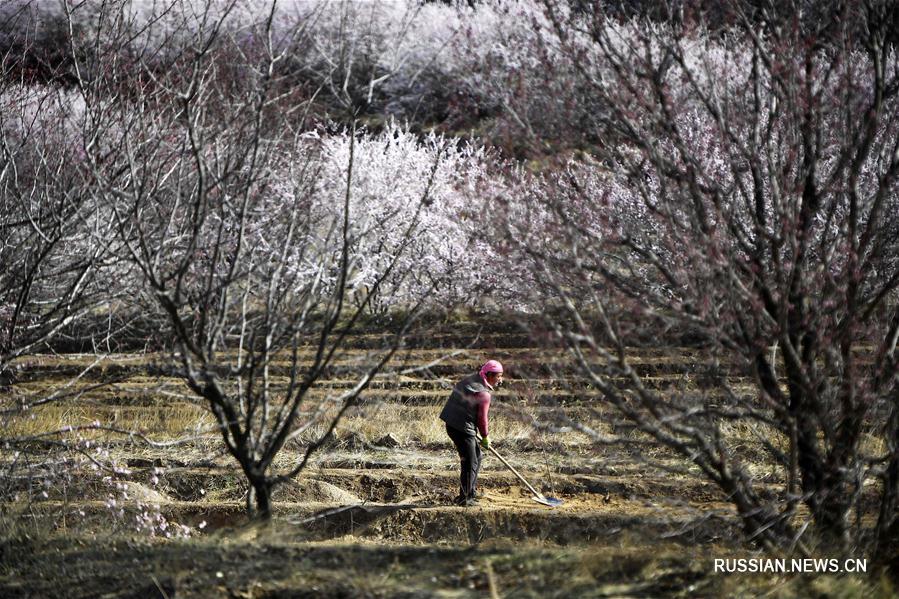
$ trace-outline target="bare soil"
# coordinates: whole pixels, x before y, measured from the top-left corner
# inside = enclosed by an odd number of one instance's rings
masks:
[[[213,433],[172,448],[152,448],[133,440],[108,441],[111,452],[124,469],[111,480],[80,469],[49,486],[35,487],[35,481],[6,481],[0,565],[0,597],[625,597],[830,594],[819,580],[718,575],[712,569],[713,558],[747,554],[732,507],[715,487],[691,473],[689,467],[658,448],[654,467],[636,459],[628,448],[595,444],[585,436],[536,434],[515,417],[523,411],[537,418],[561,409],[598,427],[626,426],[600,404],[594,392],[571,372],[550,372],[563,358],[527,346],[521,336],[493,333],[489,353],[509,364],[510,378],[491,411],[495,446],[540,492],[564,500],[562,507],[550,508],[534,502],[522,485],[493,456],[486,456],[479,481],[484,497],[477,507],[457,507],[450,503],[458,488],[458,457],[434,419],[451,383],[489,355],[487,349],[470,349],[426,370],[377,381],[354,414],[348,415],[332,442],[297,479],[275,491],[275,517],[263,524],[246,518],[246,482]],[[124,355],[92,372],[78,383],[112,382],[62,404],[61,415],[46,410],[47,418],[70,418],[72,425],[111,415],[152,424],[142,430],[167,432],[164,410],[182,409],[183,419],[203,412],[179,382],[165,373],[163,357]],[[17,391],[34,393],[61,385],[84,368],[85,356],[32,358],[18,369]],[[676,388],[699,367],[688,349],[680,362],[649,348],[635,357],[639,367],[660,386]],[[405,354],[399,369],[431,362],[455,350],[451,337],[437,336]],[[132,523],[148,512],[167,522],[168,530],[138,531]],[[321,393],[351,385],[353,372],[337,367]],[[283,450],[277,465],[296,463],[306,446],[301,439]],[[379,435],[395,432],[397,447],[378,446]],[[355,341],[359,352],[378,341],[365,334]],[[190,529],[188,538],[167,537],[178,524]]]

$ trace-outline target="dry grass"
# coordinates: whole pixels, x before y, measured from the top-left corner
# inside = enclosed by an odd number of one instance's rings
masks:
[[[537,541],[530,545],[503,537],[484,543],[487,552],[472,561],[471,553],[427,558],[428,551],[441,551],[454,542],[424,543],[412,551],[423,560],[405,570],[409,557],[390,555],[396,542],[385,527],[384,538],[368,539],[373,552],[351,555],[339,573],[332,563],[306,564],[317,552],[299,552],[292,562],[310,570],[302,580],[288,581],[299,589],[309,588],[309,576],[331,575],[359,594],[399,594],[409,588],[443,591],[477,590],[524,596],[538,592],[566,596],[609,594],[655,596],[695,589],[700,593],[745,596],[761,591],[775,597],[821,595],[878,597],[859,581],[822,577],[811,583],[801,581],[771,582],[762,579],[712,576],[706,551],[637,537],[576,537],[570,548]],[[364,498],[366,490],[379,489],[382,497],[395,488],[400,498],[424,488],[449,486],[458,466],[439,414],[447,394],[443,379],[381,378],[381,389],[366,393],[366,401],[349,411],[337,429],[336,445],[318,455],[351,465],[323,465],[320,471]],[[491,436],[501,453],[520,463],[551,489],[585,489],[598,484],[583,496],[566,498],[568,509],[586,506],[599,520],[613,509],[628,509],[628,517],[651,512],[641,498],[653,500],[660,520],[672,514],[666,493],[675,487],[678,501],[694,497],[711,505],[704,490],[684,476],[650,471],[627,455],[607,453],[580,432],[542,432],[530,423],[557,408],[499,401],[491,409]],[[195,430],[215,425],[203,402],[192,399],[179,380],[157,378],[140,373],[141,357],[132,358],[136,372],[125,381],[22,413],[3,422],[4,434],[22,436],[98,422],[126,430],[139,430],[159,440],[177,438]],[[165,464],[164,482],[176,503],[185,502],[200,520],[220,501],[230,514],[240,513],[244,479],[233,461],[223,451],[217,433],[210,433],[197,443],[166,449],[114,444],[112,453],[149,464]],[[330,379],[307,399],[299,426],[324,406],[316,421],[278,456],[276,468],[291,467],[306,444],[323,436],[339,406],[332,401],[351,379]],[[741,423],[722,429],[734,451],[744,452],[754,475],[764,477],[775,472],[762,450],[761,437],[781,446],[785,441],[774,429]],[[202,593],[220,583],[215,571],[243,571],[247,580],[277,580],[277,568],[286,563],[281,553],[264,567],[240,554],[223,569],[222,558],[229,545],[211,537],[208,557],[212,578],[202,586]],[[635,440],[647,440],[639,431],[612,426],[620,417],[606,411],[584,419],[587,409],[572,407],[568,413],[605,435],[618,432]],[[147,563],[148,552],[118,563],[113,553],[101,557],[93,568],[110,568],[110,577],[124,575]],[[457,525],[462,531],[485,525],[485,512],[469,512],[466,520],[449,507],[435,526]],[[38,398],[67,381],[48,372],[48,378],[17,386],[16,392]],[[578,475],[557,468],[564,463],[584,470],[615,465],[614,474],[591,477],[580,486]],[[517,489],[503,496],[497,481],[510,481],[494,470],[488,476],[498,506],[504,499],[517,506]],[[531,506],[504,511],[497,522],[515,517],[525,524],[535,517]],[[396,450],[371,447],[389,432],[405,447]],[[559,378],[533,382],[550,393],[561,392]],[[151,467],[138,465],[133,480],[145,485]],[[871,435],[862,443],[873,452],[883,447],[882,440]],[[37,580],[18,570],[4,581]],[[359,464],[384,463],[388,468],[361,466],[365,472],[354,472],[357,459]],[[178,551],[201,547],[202,540],[177,545]],[[367,561],[380,552],[390,554],[374,567]],[[178,561],[196,569],[197,553]],[[511,549],[492,552],[490,543],[508,543]],[[549,517],[538,526],[557,526],[562,520]],[[416,405],[403,404],[403,397],[416,394]],[[26,566],[36,570],[42,561],[28,558]],[[96,504],[96,519],[107,516],[101,504]],[[659,452],[658,462],[675,459],[667,453]],[[16,398],[0,396],[3,405],[14,403]],[[455,559],[448,577],[447,557]],[[552,452],[561,443],[569,452]],[[447,529],[448,539],[456,539],[456,531]],[[56,577],[63,569],[47,567]],[[398,515],[395,526],[407,526]],[[645,361],[670,359],[648,356]],[[350,445],[361,438],[365,445]],[[511,395],[512,384],[502,390]]]
[[[432,445],[449,443],[444,422],[438,418],[443,404],[431,406],[405,406],[394,403],[378,403],[367,406],[363,406],[342,420],[339,429],[345,433],[354,433],[369,441],[377,440],[390,432],[404,445]],[[550,442],[577,445],[589,442],[589,437],[579,432],[561,433],[547,433],[536,430],[533,426],[500,410],[491,410],[490,421],[490,438],[510,443],[524,443],[539,445]]]
[[[94,424],[141,432],[158,440],[169,440],[212,428],[215,424],[203,401],[193,396],[180,379],[148,376],[143,368],[163,356],[143,355],[111,356],[96,367],[99,373],[108,364],[134,366],[125,380],[92,389],[96,382],[82,380],[74,383],[54,372],[52,367],[91,364],[93,356],[31,357],[28,363],[48,369],[45,377],[16,384],[12,393],[0,394],[0,407],[32,402],[53,393],[65,393],[63,399],[8,417],[3,424],[6,435],[20,437]],[[383,375],[377,379],[375,387],[366,391],[361,405],[350,410],[337,428],[337,442],[354,436],[373,444],[389,432],[405,447],[449,446],[443,423],[438,417],[451,381],[417,376],[410,376]],[[491,438],[509,448],[550,449],[561,444],[574,450],[592,445],[590,437],[576,432],[546,432],[532,426],[532,420],[542,421],[560,408],[541,408],[533,404],[505,403],[501,396],[520,397],[523,389],[535,396],[538,387],[555,396],[587,395],[568,379],[510,379],[500,392],[500,399],[491,410]],[[780,475],[762,441],[786,451],[788,439],[769,426],[744,421],[724,424],[720,428],[730,450],[747,456],[747,464],[753,474],[773,481]],[[308,428],[294,439],[301,446],[320,438],[327,430],[339,406],[333,400],[355,382],[352,377],[327,379],[309,394],[296,426]],[[600,405],[600,412],[586,419],[583,412],[575,418],[605,436],[618,434],[633,441],[652,441],[637,430],[616,428],[620,417]],[[861,445],[872,456],[883,452],[884,441],[876,435],[866,435]],[[672,355],[656,355],[643,349],[643,355],[634,357],[641,363],[673,364]],[[414,350],[419,361],[447,355],[447,350]],[[361,359],[366,352],[353,350],[343,357],[346,364]],[[285,377],[273,377],[275,394],[287,384]],[[473,356],[457,355],[446,362],[469,362]],[[521,357],[534,350],[519,349],[506,352]],[[84,432],[86,438],[98,438],[102,432]],[[312,414],[318,414],[315,422],[308,424]],[[663,451],[656,457],[667,458]]]
[[[82,406],[46,405],[11,416],[4,424],[4,434],[13,437],[25,437],[77,427],[99,426],[139,432],[155,436],[161,440],[180,437],[188,432],[208,428],[214,424],[214,417],[203,408],[195,405],[182,403],[163,407]],[[100,430],[86,430],[81,432],[85,439],[99,438],[107,433]]]

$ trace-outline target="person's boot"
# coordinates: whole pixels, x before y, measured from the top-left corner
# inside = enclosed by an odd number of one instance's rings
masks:
[[[460,493],[457,497],[455,497],[452,501],[453,504],[459,506],[463,506],[466,504],[467,498],[466,496]]]

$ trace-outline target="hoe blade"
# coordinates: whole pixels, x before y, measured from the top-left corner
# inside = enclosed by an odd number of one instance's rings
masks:
[[[563,501],[557,498],[552,497],[548,497],[541,495],[536,495],[531,498],[537,502],[550,507],[557,507],[563,504]]]

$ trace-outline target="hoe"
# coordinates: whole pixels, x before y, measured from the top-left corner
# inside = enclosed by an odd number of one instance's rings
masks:
[[[537,502],[552,507],[556,507],[562,505],[563,501],[557,498],[551,497],[547,497],[540,493],[511,465],[492,447],[489,447],[489,450],[530,490],[533,495],[532,499]]]

